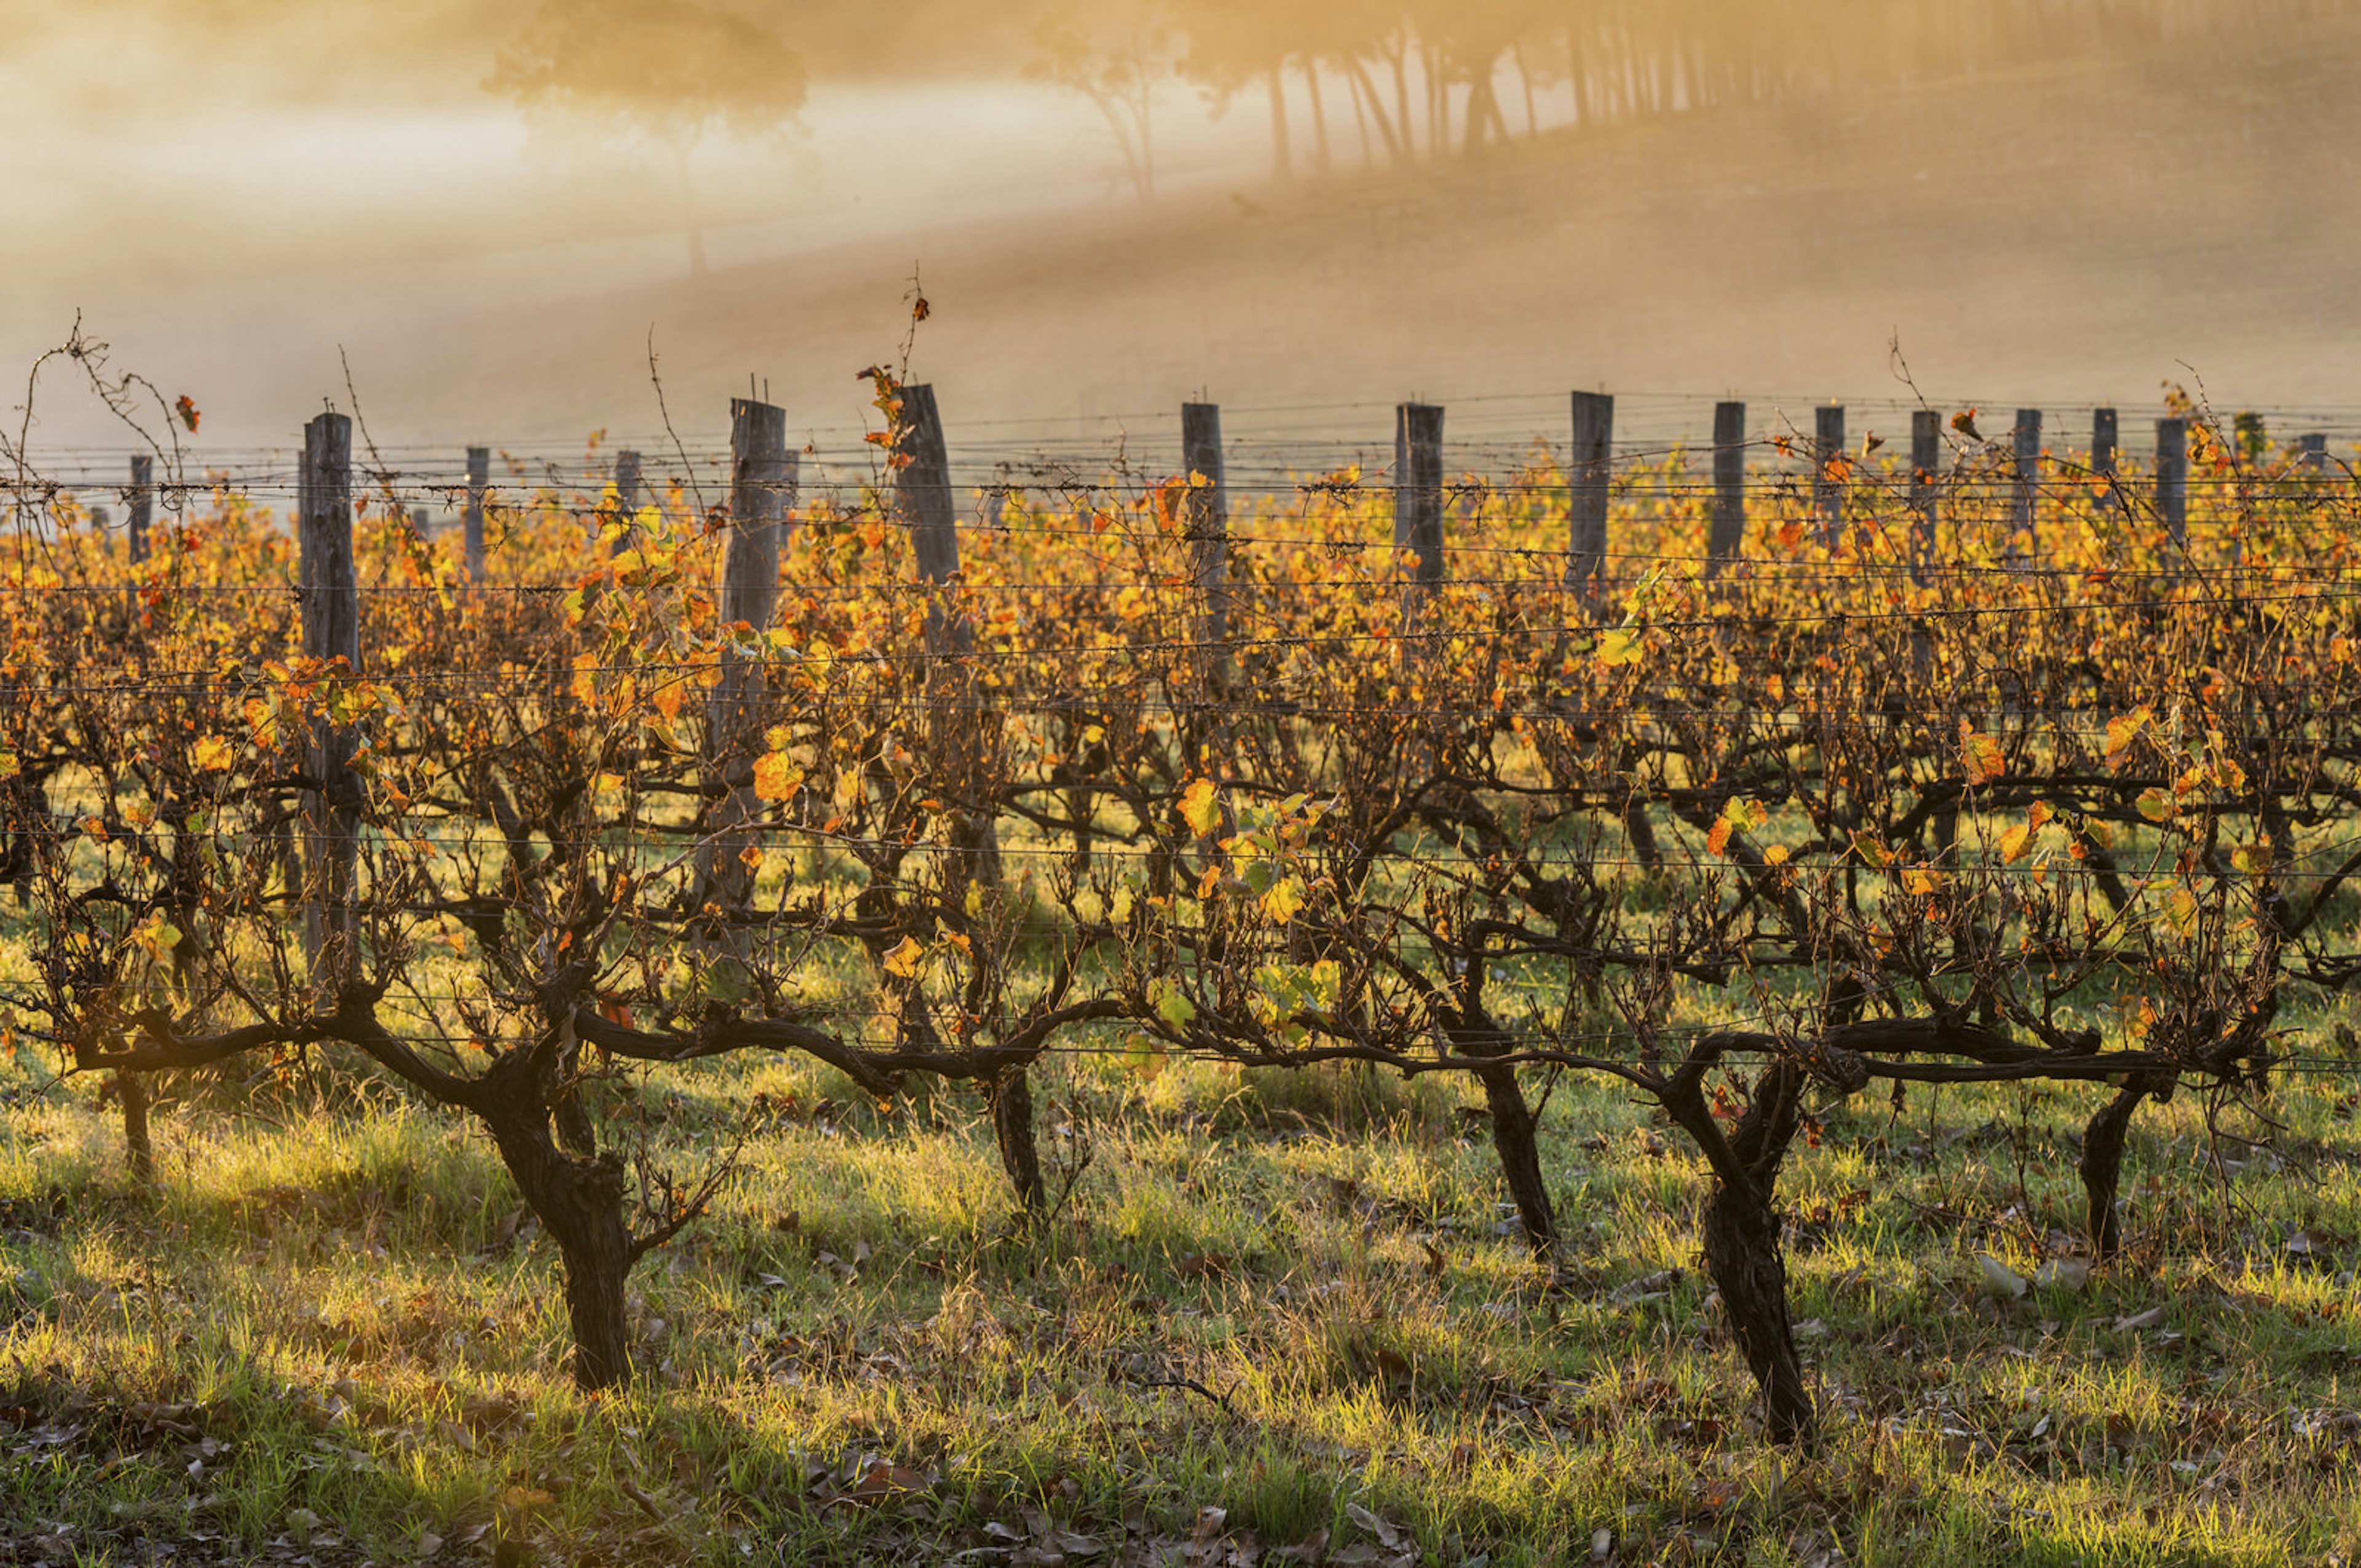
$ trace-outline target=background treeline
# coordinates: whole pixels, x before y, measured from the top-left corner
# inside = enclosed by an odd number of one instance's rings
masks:
[[[1356,117],[1396,160],[1485,146],[1556,125],[1601,126],[1701,108],[1894,89],[2020,65],[2130,59],[2202,47],[2214,64],[2259,64],[2324,26],[2349,24],[2354,6],[2334,0],[1353,0],[1269,5],[1241,0],[1159,0],[1172,20],[1180,73],[1219,97],[1258,87],[1271,95],[1276,117],[1290,93],[1304,96],[1324,143],[1325,93],[1341,81]],[[1284,119],[1276,118],[1280,168],[1291,163]],[[1084,5],[1100,16],[1120,7]]]
[[[592,27],[732,13],[777,33],[816,79],[861,80],[911,71],[966,76],[1016,74],[1038,56],[1045,21],[1075,16],[1097,35],[1148,18],[1165,32],[1179,75],[1218,94],[1258,87],[1304,94],[1303,71],[1366,82],[1370,111],[1398,123],[1402,91],[1415,97],[1428,79],[1476,98],[1477,123],[1499,132],[1520,114],[1486,97],[1556,92],[1584,122],[1608,122],[1694,107],[1908,83],[2036,60],[2121,56],[2162,47],[2203,47],[2218,64],[2246,52],[2277,52],[2322,27],[2350,23],[2351,0],[1021,0],[985,7],[950,0],[905,0],[894,5],[810,0],[357,0],[324,16],[292,0],[97,0],[69,9],[39,0],[0,0],[0,56],[101,16],[137,37],[186,37],[264,61],[297,53],[323,77],[347,71],[411,89],[428,80],[473,90],[488,54],[541,15]],[[1423,141],[1425,103],[1411,117]]]

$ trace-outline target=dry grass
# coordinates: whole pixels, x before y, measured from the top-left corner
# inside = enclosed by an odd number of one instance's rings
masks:
[[[123,1190],[113,1129],[86,1082],[17,1099],[0,1124],[5,1261],[0,1562],[128,1563],[178,1541],[184,1560],[685,1561],[1230,1561],[1323,1541],[1333,1561],[1817,1563],[2319,1563],[2354,1557],[2361,1439],[2349,1316],[2361,1209],[2341,1079],[2300,1079],[2279,1091],[2273,1148],[2213,1144],[2188,1098],[2136,1126],[2128,1256],[2079,1286],[1993,1299],[1978,1252],[2026,1272],[2074,1246],[2076,1095],[1991,1091],[1837,1113],[1788,1178],[1794,1303],[1829,1428],[1818,1454],[1776,1451],[1756,1435],[1750,1384],[1693,1265],[1697,1163],[1614,1092],[1565,1084],[1550,1102],[1545,1151],[1569,1245],[1555,1283],[1509,1237],[1486,1131],[1455,1091],[1346,1076],[1268,1080],[1184,1063],[1150,1080],[1090,1058],[1048,1075],[1046,1143],[1077,1179],[1055,1225],[1021,1237],[974,1110],[949,1094],[883,1116],[819,1069],[785,1058],[647,1082],[686,1145],[713,1143],[757,1092],[770,1113],[715,1215],[634,1277],[642,1382],[628,1398],[595,1400],[569,1387],[555,1264],[486,1145],[459,1122],[375,1097],[331,1113],[269,1092],[228,1112],[202,1092],[161,1119],[163,1188],[151,1201]]]

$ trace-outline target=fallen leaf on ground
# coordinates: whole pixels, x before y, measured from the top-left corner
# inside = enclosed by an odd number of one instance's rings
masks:
[[[2028,1280],[1989,1255],[1977,1254],[1977,1260],[1981,1267],[1984,1288],[1988,1293],[2008,1299],[2021,1299],[2028,1288]]]
[[[2045,1263],[2037,1271],[2032,1282],[2035,1286],[2044,1288],[2059,1288],[2071,1291],[2081,1289],[2088,1281],[2091,1272],[2091,1265],[2086,1259],[2060,1258]]]

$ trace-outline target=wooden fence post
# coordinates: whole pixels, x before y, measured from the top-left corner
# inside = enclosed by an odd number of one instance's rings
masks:
[[[2156,422],[2157,444],[2155,469],[2156,507],[2176,548],[2186,551],[2188,486],[2188,424],[2183,418],[2163,418]]]
[[[1395,463],[1395,549],[1414,551],[1419,558],[1414,580],[1422,590],[1438,587],[1444,578],[1443,480],[1442,453],[1444,410],[1441,406],[1411,402],[1398,405]]]
[[[2013,500],[2010,534],[2005,552],[2007,564],[2014,568],[2025,565],[2028,554],[2034,551],[2043,423],[2043,411],[2035,408],[2017,410],[2013,431],[2012,468]],[[2025,547],[2019,548],[2019,536],[2025,539]]]
[[[1580,587],[1605,576],[1609,506],[1611,487],[1614,400],[1609,394],[1577,392],[1572,393],[1572,443],[1569,455],[1570,510],[1566,587]]]
[[[947,450],[938,403],[930,385],[905,385],[900,390],[901,414],[895,451],[904,463],[895,478],[895,501],[899,521],[911,531],[914,554],[922,579],[936,586],[950,582],[960,571],[960,554]],[[932,602],[928,621],[929,652],[963,652],[972,645],[972,630],[961,617],[947,616],[939,598]]]
[[[742,934],[730,922],[749,905],[753,878],[741,855],[759,837],[749,828],[763,809],[752,787],[752,765],[763,735],[763,700],[767,687],[763,658],[736,652],[724,642],[716,685],[708,696],[704,756],[706,813],[697,857],[697,911],[710,910],[723,923],[733,957],[743,950]],[[717,614],[724,630],[742,622],[759,635],[769,629],[775,614],[782,518],[796,484],[796,460],[786,451],[785,414],[781,408],[746,400],[732,400],[730,510],[719,570]]]
[[[135,564],[145,561],[149,554],[148,540],[154,495],[152,456],[140,454],[130,458],[130,488],[126,538],[128,560]]]
[[[980,711],[968,659],[973,649],[973,624],[950,593],[930,593],[926,626],[929,750],[957,797],[950,845],[954,873],[967,884],[946,889],[956,901],[967,893],[981,901],[988,926],[996,916],[1002,882],[988,716]],[[895,453],[902,462],[894,488],[896,517],[911,532],[917,564],[924,582],[940,590],[960,574],[960,553],[946,437],[931,385],[901,387]],[[1048,1209],[1047,1190],[1039,1165],[1028,1069],[1020,1064],[987,1075],[982,1080],[1004,1168],[1027,1215],[1038,1216]],[[887,1003],[901,1013],[904,1032],[934,1040],[914,982],[886,978]]]
[[[2099,407],[2092,412],[2092,476],[2107,479],[2111,494],[2114,481],[2118,470],[2119,423],[2118,411],[2112,407]]]
[[[313,785],[303,793],[305,862],[304,935],[314,1006],[335,1007],[341,986],[356,975],[354,903],[358,857],[358,790],[349,770],[354,740],[349,728],[332,727],[324,718],[314,720],[304,767]],[[330,411],[307,422],[299,487],[300,592],[304,653],[315,661],[345,660],[347,673],[358,673],[359,623],[350,477],[351,420]]]
[[[1736,401],[1718,402],[1714,417],[1713,476],[1715,489],[1708,528],[1708,567],[1709,576],[1739,559],[1742,553],[1745,523],[1746,437],[1746,403]]]
[[[617,454],[612,478],[617,499],[613,521],[620,525],[620,530],[610,547],[610,556],[636,547],[638,540],[633,520],[639,508],[639,495],[642,485],[642,456],[636,450],[623,450]]]
[[[956,603],[956,590],[942,592],[961,574],[960,551],[946,441],[938,403],[930,384],[902,387],[895,452],[902,464],[895,477],[895,506],[898,519],[909,531],[920,578],[939,591],[929,594],[926,621],[926,686],[934,765],[946,770],[961,801],[952,838],[962,877],[989,890],[1000,884],[995,823],[986,795],[983,718],[972,707],[973,685],[966,662],[973,648],[973,624],[964,608]]]
[[[1942,455],[1941,445],[1942,417],[1938,411],[1921,408],[1912,412],[1910,508],[1912,511],[1913,576],[1922,580],[1935,546]]]
[[[1224,456],[1218,404],[1189,402],[1181,410],[1183,470],[1188,485],[1186,527],[1199,605],[1198,643],[1199,663],[1210,687],[1220,685],[1227,665],[1228,608],[1227,568],[1228,539]]]
[[[489,449],[483,447],[467,447],[466,454],[467,486],[463,515],[464,560],[469,583],[480,585],[485,579],[485,504],[489,477]]]
[[[1846,451],[1846,410],[1842,404],[1818,406],[1816,413],[1814,499],[1821,516],[1822,543],[1830,550],[1839,545],[1844,514],[1844,488],[1836,476],[1835,463]]]
[[[2093,409],[2091,447],[2091,476],[2101,482],[2100,505],[2104,508],[2121,509],[2123,501],[2118,482],[2120,426],[2118,411],[2111,406]]]
[[[928,707],[935,765],[946,769],[962,800],[952,837],[963,876],[991,892],[1000,885],[996,828],[989,795],[983,717],[973,707],[974,687],[967,660],[973,649],[973,623],[953,591],[930,593],[926,622]],[[939,590],[950,585],[961,573],[960,547],[946,441],[938,403],[930,385],[904,386],[895,453],[904,460],[895,480],[895,505],[898,519],[909,531],[921,579]]]

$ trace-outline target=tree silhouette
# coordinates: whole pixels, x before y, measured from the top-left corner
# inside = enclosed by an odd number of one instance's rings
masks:
[[[1142,202],[1153,200],[1155,177],[1153,126],[1155,103],[1162,80],[1172,72],[1171,28],[1160,0],[1099,0],[1088,5],[1068,0],[1041,16],[1036,33],[1037,52],[1026,73],[1080,93],[1100,110],[1123,157],[1126,173]]]
[[[807,75],[800,58],[777,33],[731,12],[691,0],[544,0],[523,28],[498,55],[487,87],[517,102],[530,115],[550,115],[589,126],[622,141],[642,140],[665,149],[680,180],[693,274],[702,276],[707,267],[704,238],[687,167],[688,157],[708,131],[719,128],[741,136],[772,135],[792,126],[807,98]]]

